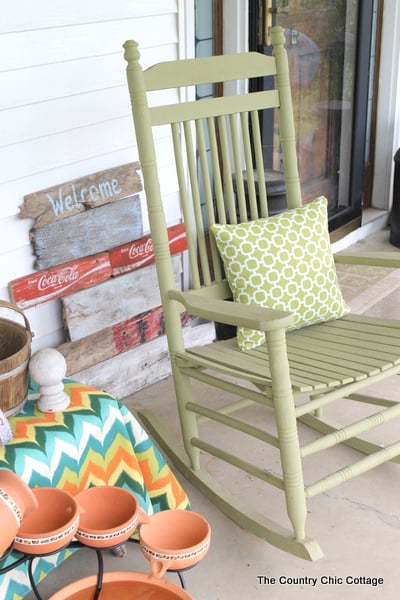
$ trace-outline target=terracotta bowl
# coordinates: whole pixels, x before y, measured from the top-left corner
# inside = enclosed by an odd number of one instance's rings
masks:
[[[111,572],[104,574],[103,580],[103,584],[100,595],[101,600],[174,600],[194,600],[194,598],[186,591],[171,581],[164,579],[156,579],[147,574],[135,572],[123,572]],[[91,576],[86,578],[76,581],[51,596],[50,600],[92,600],[96,589],[97,576]]]
[[[75,537],[82,543],[93,548],[103,548],[121,545],[129,539],[139,524],[148,522],[148,518],[140,508],[138,501],[133,493],[125,489],[115,486],[99,486],[90,488],[79,493],[76,497],[81,512],[80,523]]]
[[[162,577],[167,570],[182,570],[193,566],[205,556],[209,549],[211,533],[210,525],[200,514],[186,510],[166,510],[155,514],[148,518],[151,523],[140,526],[140,544],[143,555],[150,561],[151,572],[154,577]]]
[[[36,497],[33,492],[25,482],[13,472],[5,469],[0,469],[0,521],[1,525],[0,548],[0,556],[7,550],[14,540],[18,530],[21,525],[24,516],[26,516],[36,509],[38,504]]]
[[[40,555],[58,551],[69,543],[75,535],[79,521],[79,509],[76,501],[70,494],[57,488],[44,487],[33,490],[38,503],[37,509],[22,521],[15,540],[15,549],[28,554]]]

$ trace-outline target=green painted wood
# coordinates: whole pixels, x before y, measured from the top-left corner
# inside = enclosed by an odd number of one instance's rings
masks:
[[[247,79],[249,71],[256,77],[276,74],[276,64],[272,58],[259,53],[254,52],[241,55],[235,54],[212,57],[205,57],[198,59],[190,59],[179,61],[171,61],[165,69],[165,63],[153,65],[144,73],[144,81],[147,91],[177,87],[190,86],[203,83],[216,83],[226,80],[234,80]],[[137,43],[131,40],[127,45],[137,48]],[[136,59],[140,59],[138,53]]]
[[[187,122],[196,119],[206,119],[210,117],[214,118],[231,114],[235,114],[271,108],[279,106],[279,97],[276,90],[271,91],[257,92],[241,96],[228,96],[202,100],[201,103],[197,101],[190,102],[183,104],[181,103],[158,107],[156,106],[150,109],[151,120],[153,126],[162,125],[173,123]]]
[[[187,359],[187,355],[181,357],[177,355],[176,360],[182,371],[195,380],[203,382],[235,395],[235,396],[244,398],[244,400],[232,402],[228,405],[218,408],[218,412],[222,414],[227,414],[238,410],[255,402],[266,406],[273,407],[271,399],[266,392],[265,382],[260,377],[258,381],[249,376],[246,379],[246,374],[242,371],[241,376],[244,385],[233,383],[200,369],[201,363],[198,358],[192,364],[196,365],[191,367]],[[264,391],[258,392],[245,386],[246,381],[250,381]],[[204,361],[204,368],[212,367],[210,361]],[[231,369],[230,374],[237,374],[237,370]]]
[[[266,378],[260,374],[256,375],[252,371],[247,372],[245,366],[242,368],[234,362],[229,366],[228,359],[218,362],[214,360],[212,353],[207,352],[208,346],[197,346],[193,352],[189,351],[181,354],[177,352],[175,356],[176,363],[182,373],[184,373],[193,378],[201,380],[202,370],[207,369],[211,370],[219,374],[223,374],[234,377],[239,377],[245,381],[249,381],[263,389],[271,386],[271,380],[268,370]],[[220,387],[228,392],[229,384],[222,379]],[[204,352],[201,352],[202,348],[204,348]],[[209,379],[211,384],[212,378]]]
[[[311,485],[307,486],[306,491],[307,499],[333,488],[340,484],[366,472],[400,455],[400,442],[395,443],[390,444],[374,453],[364,457],[358,461],[325,477]]]
[[[145,412],[142,417],[152,434],[186,476],[239,524],[286,551],[303,558],[319,559],[321,550],[306,535],[307,498],[332,487],[387,460],[398,461],[399,443],[387,450],[359,439],[357,435],[397,416],[400,405],[381,401],[377,416],[333,428],[322,421],[322,408],[344,397],[360,394],[368,386],[400,372],[400,325],[394,321],[349,315],[340,320],[286,332],[293,318],[288,313],[233,303],[214,242],[208,235],[207,226],[213,223],[235,223],[268,215],[263,156],[259,129],[258,108],[277,104],[287,202],[289,209],[302,205],[297,163],[295,134],[288,65],[282,28],[273,28],[274,57],[246,54],[161,63],[143,72],[136,42],[125,44],[128,83],[146,195],[150,227],[155,250],[158,279],[163,306],[184,451],[152,414]],[[166,232],[166,221],[157,170],[157,160],[152,129],[154,124],[170,124],[183,218],[187,233],[191,289],[183,292],[174,284]],[[268,491],[265,496],[266,515],[248,511],[245,497],[233,497],[202,469],[201,452],[215,456],[256,478],[282,489],[293,530],[288,532],[268,518]],[[149,90],[184,87],[199,83],[241,79],[248,76],[265,76],[275,71],[276,92],[261,95],[249,94],[150,108],[146,97]],[[235,326],[244,326],[266,332],[266,344],[250,351],[240,352],[234,339],[185,348],[179,318],[184,309],[197,317]],[[321,451],[343,442],[372,455],[305,487],[303,478],[302,455]],[[247,461],[239,454],[243,435],[260,444],[260,457],[267,448],[279,448],[282,479],[271,477],[261,465]],[[227,400],[223,406],[212,406],[194,395],[191,386],[192,378],[227,393]],[[229,436],[239,435],[236,455],[228,451],[221,440],[212,444],[207,437],[199,434],[210,425],[227,429]],[[321,440],[301,450],[298,430],[300,420],[321,433]],[[249,423],[246,419],[248,406],[254,403],[266,406],[266,422]],[[392,257],[364,257],[360,261],[376,260],[389,266],[400,266]],[[339,254],[338,262],[356,261]],[[246,175],[247,190],[245,194],[243,171]]]
[[[244,460],[237,456],[225,451],[214,445],[197,438],[193,438],[192,444],[207,453],[220,459],[229,464],[238,468],[242,471],[248,474],[274,486],[275,487],[284,491],[285,487],[282,478],[279,477]]]
[[[379,266],[391,268],[400,268],[400,259],[398,253],[394,252],[381,252],[378,251],[374,252],[362,252],[355,254],[343,252],[334,255],[335,263],[346,264],[364,265],[375,266]]]
[[[259,428],[250,425],[227,415],[225,411],[223,412],[212,410],[194,403],[187,403],[186,408],[191,411],[197,414],[205,417],[209,420],[213,420],[259,439],[277,448],[279,447],[279,441],[277,437]]]
[[[397,366],[381,372],[376,375],[359,380],[346,385],[327,390],[325,389],[323,394],[319,393],[314,397],[310,396],[311,399],[306,403],[298,405],[295,410],[297,418],[299,418],[306,414],[311,413],[335,401],[344,397],[349,397],[353,394],[363,389],[367,386],[378,383],[400,372]]]
[[[336,445],[367,431],[384,424],[400,416],[400,403],[391,407],[368,416],[330,433],[321,438],[310,443],[302,447],[301,451],[302,457],[307,456]]]
[[[281,526],[267,517],[262,513],[249,509],[246,499],[232,494],[219,484],[217,480],[209,475],[203,470],[193,470],[185,453],[154,413],[147,410],[140,410],[139,416],[149,434],[155,439],[161,448],[173,461],[186,478],[194,484],[218,507],[230,518],[240,526],[260,537],[265,539],[271,544],[302,559],[315,561],[320,559],[323,555],[320,547],[316,541],[310,538],[299,540],[295,539],[291,530]]]
[[[334,431],[338,431],[340,429],[340,425],[331,421],[332,420],[327,421],[326,419],[322,420],[313,415],[309,414],[299,418],[299,421],[319,432],[323,434],[329,434]],[[367,455],[372,454],[382,449],[382,445],[356,436],[355,437],[345,440],[342,443],[347,446]],[[400,464],[400,456],[395,456],[390,461],[395,463]]]
[[[223,301],[218,299],[213,302],[204,298],[200,295],[186,293],[175,289],[169,291],[168,296],[171,300],[176,300],[181,304],[190,312],[207,319],[228,323],[265,331],[271,331],[288,327],[292,321],[292,317],[289,313],[279,310],[269,309],[253,305],[240,305],[236,303]]]
[[[364,380],[369,376],[377,375],[397,364],[399,351],[397,346],[397,357],[395,353],[396,345],[386,345],[387,354],[383,353],[381,349],[377,351],[365,347],[364,340],[354,332],[352,343],[347,340],[347,346],[342,338],[338,337],[336,343],[323,343],[323,332],[326,325],[315,325],[298,331],[289,333],[287,337],[288,341],[288,352],[294,392],[321,391],[328,388],[335,388],[339,385],[346,385],[356,381]],[[233,368],[253,374],[255,378],[259,378],[264,368],[265,376],[263,381],[265,385],[270,385],[270,377],[267,367],[269,358],[265,346],[242,354],[237,348],[234,340],[229,340],[208,346],[204,348],[194,348],[188,351],[189,356],[195,355],[230,370]],[[357,355],[362,357],[358,360],[354,359]],[[317,344],[315,340],[319,336],[320,340]],[[334,323],[339,327],[339,321]],[[311,336],[312,342],[308,342]]]

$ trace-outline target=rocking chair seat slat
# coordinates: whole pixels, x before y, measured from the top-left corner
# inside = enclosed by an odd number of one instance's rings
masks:
[[[396,336],[400,331],[399,323],[391,336],[385,336],[389,328],[384,324],[380,328],[378,319],[369,326],[367,322],[363,326],[363,336],[354,326],[359,317],[353,315],[327,324],[315,325],[287,333],[287,343],[293,393],[314,393],[363,380],[389,369],[400,363],[400,339]],[[258,385],[262,384],[267,388],[271,386],[268,351],[265,345],[249,351],[243,352],[238,349],[236,341],[232,339],[193,348],[179,355],[180,364],[189,363],[192,367],[196,365],[201,369],[210,368],[228,373],[234,370],[238,373],[246,373],[248,379]]]
[[[291,352],[294,360],[297,354],[301,361],[304,354],[304,343],[310,352],[316,355],[321,351],[321,348],[330,349],[331,353],[328,359],[328,363],[327,367],[329,370],[329,365],[335,365],[337,361],[343,361],[343,351],[346,347],[349,355],[353,346],[341,337],[336,341],[332,342],[330,338],[325,339],[308,336],[300,336],[297,340],[295,336],[291,336]],[[397,364],[398,350],[391,348],[386,347],[378,352],[373,349],[366,348],[362,356],[358,355],[353,356],[353,362],[354,366],[358,361],[360,370],[365,373],[365,366],[369,365],[373,366],[376,365],[376,360],[380,358],[382,365],[388,364],[392,367],[392,363]],[[355,349],[357,352],[358,345]]]

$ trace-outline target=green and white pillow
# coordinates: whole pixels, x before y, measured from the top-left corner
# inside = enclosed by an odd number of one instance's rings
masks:
[[[237,225],[217,224],[211,226],[233,296],[234,301],[246,304],[254,304],[279,310],[290,311],[294,316],[294,322],[290,329],[297,329],[309,325],[339,318],[350,312],[339,287],[328,231],[327,198],[321,197],[308,204],[273,216]],[[253,348],[265,342],[265,336],[263,332],[238,327],[237,338],[239,347],[244,350]]]

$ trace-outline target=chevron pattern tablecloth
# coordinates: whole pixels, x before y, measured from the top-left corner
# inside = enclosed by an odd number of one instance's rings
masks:
[[[134,492],[146,514],[170,508],[189,509],[189,500],[159,451],[138,422],[125,406],[111,396],[97,389],[66,379],[63,386],[71,401],[70,406],[62,412],[51,414],[43,414],[37,409],[34,383],[23,411],[9,419],[15,438],[4,446],[0,446],[0,468],[12,469],[32,487],[43,486],[59,487],[74,495],[85,488],[96,485],[115,485],[126,488]],[[19,600],[31,592],[25,564],[0,576],[0,600]],[[67,549],[53,556],[36,559],[34,567],[35,581],[39,581],[72,552]],[[5,560],[0,561],[0,568],[9,564],[19,556],[16,552]]]

